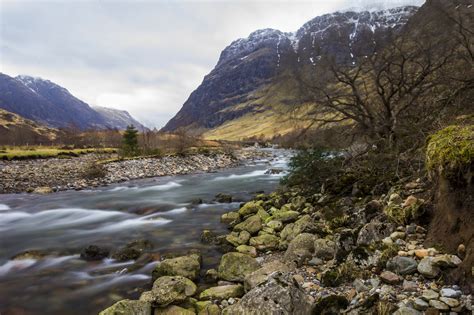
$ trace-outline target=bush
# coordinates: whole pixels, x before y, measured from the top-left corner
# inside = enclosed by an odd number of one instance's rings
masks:
[[[107,172],[104,166],[104,165],[96,163],[91,163],[85,167],[83,175],[83,178],[93,180],[91,179],[104,178],[107,174]]]

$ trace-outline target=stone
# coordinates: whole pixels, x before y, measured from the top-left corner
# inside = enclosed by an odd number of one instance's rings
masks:
[[[162,308],[155,308],[154,311],[154,315],[193,315],[196,313],[195,312],[179,306],[173,305],[169,305],[169,306]]]
[[[263,208],[261,209],[259,209],[256,215],[258,215],[262,220],[262,222],[265,222],[270,216]]]
[[[198,312],[198,315],[221,315],[221,311],[218,305],[214,304],[209,304],[202,310]],[[225,300],[221,302],[225,302]]]
[[[181,276],[164,276],[157,279],[153,284],[152,291],[144,292],[140,298],[141,301],[149,302],[153,305],[162,306],[166,306],[173,303],[179,303],[185,301],[188,297],[192,296],[196,293],[197,287],[191,280]]]
[[[232,227],[239,223],[240,221],[240,217],[239,213],[235,212],[229,212],[227,213],[226,213],[221,216],[221,222],[229,225]]]
[[[204,278],[205,281],[210,282],[214,282],[218,279],[218,275],[217,270],[213,269],[210,269],[206,271]]]
[[[296,211],[289,210],[287,211],[279,211],[273,214],[272,216],[272,220],[276,220],[280,221],[284,223],[291,222],[296,220],[300,214]]]
[[[424,300],[420,298],[416,298],[414,301],[414,308],[420,311],[425,311],[429,306],[429,304]]]
[[[44,186],[42,187],[38,187],[33,190],[33,193],[38,194],[48,194],[53,193],[53,189],[50,187]]]
[[[308,215],[303,215],[303,216],[296,221],[297,222],[287,224],[283,229],[280,234],[281,241],[280,245],[282,248],[286,248],[291,240],[292,240],[298,235],[305,232],[314,232],[316,228],[314,224],[313,219]]]
[[[152,243],[147,240],[141,239],[143,240],[136,240],[129,243],[124,247],[116,251],[111,257],[119,261],[124,261],[135,260],[141,256],[145,251],[153,248]]]
[[[370,222],[362,227],[358,235],[357,240],[357,245],[361,246],[362,245],[370,245],[374,243],[382,241],[385,237],[389,237],[392,232],[394,228],[392,224],[383,223],[377,222]]]
[[[424,257],[419,263],[417,269],[420,274],[427,278],[434,278],[438,276],[440,272],[440,271],[439,267],[435,266],[432,261],[432,257]]]
[[[260,267],[255,259],[248,255],[239,253],[232,252],[223,255],[220,262],[218,269],[219,278],[224,280],[240,282],[244,281],[245,277],[256,270]]]
[[[432,264],[436,266],[444,268],[449,267],[453,268],[456,267],[462,263],[461,259],[458,256],[454,255],[445,254],[443,255],[437,256],[432,258]]]
[[[414,251],[415,255],[415,256],[421,259],[425,257],[429,256],[429,253],[427,249],[419,249]]]
[[[436,291],[429,289],[423,291],[422,298],[427,301],[434,299],[436,299],[440,296],[439,295]]]
[[[339,314],[349,306],[349,301],[344,296],[340,295],[332,294],[333,295],[322,296],[315,304],[314,309],[312,314],[322,314],[326,315],[335,314]]]
[[[365,292],[369,290],[367,286],[364,284],[363,280],[359,279],[357,279],[353,281],[353,285],[356,290],[358,293],[363,292]]]
[[[208,244],[217,244],[219,243],[218,239],[218,235],[214,232],[210,230],[206,229],[202,231],[200,239],[201,241],[201,243]]]
[[[200,256],[197,254],[190,254],[192,255],[178,257],[176,258],[166,259],[159,263],[155,268],[152,273],[153,280],[163,276],[182,276],[194,280],[198,277],[200,270]]]
[[[249,291],[236,303],[224,309],[222,315],[244,314],[256,314],[257,310],[264,310],[263,314],[312,314],[312,299],[292,278],[290,274],[275,273],[265,282],[260,284]]]
[[[237,247],[236,246],[236,250],[240,253],[249,255],[252,257],[257,257],[257,251],[255,247],[246,245],[241,245]]]
[[[294,238],[290,243],[284,255],[284,260],[288,262],[292,262],[296,263],[299,267],[305,260],[311,259],[314,249],[315,235],[307,233],[302,233]]]
[[[364,211],[365,209],[365,214],[367,218],[371,218],[372,217],[381,211],[383,207],[382,203],[378,200],[373,200],[366,204]]]
[[[445,297],[440,297],[439,300],[447,305],[451,308],[459,307],[460,303],[457,299]]]
[[[243,296],[245,292],[244,291],[244,287],[239,284],[234,285],[228,285],[222,286],[212,287],[203,291],[198,298],[201,300],[222,300],[232,298],[239,298]]]
[[[457,247],[457,252],[458,258],[459,256],[462,260],[466,255],[466,246],[463,244],[459,244],[458,249]]]
[[[226,240],[235,247],[247,244],[251,237],[250,233],[248,231],[244,230],[240,232],[232,232],[226,236]]]
[[[409,292],[416,292],[418,290],[418,286],[416,282],[415,281],[411,281],[405,280],[403,281],[403,285],[402,287],[404,291]]]
[[[440,293],[442,297],[453,298],[459,298],[462,294],[460,291],[449,288],[444,288],[440,290]]]
[[[390,238],[394,241],[401,239],[402,240],[406,238],[406,234],[404,232],[398,231],[396,231],[390,234]]]
[[[244,287],[246,291],[250,290],[258,285],[267,281],[271,275],[277,272],[284,272],[282,273],[290,272],[289,266],[278,260],[275,260],[270,262],[266,263],[260,268],[246,276],[244,282]]]
[[[396,257],[391,258],[387,263],[387,269],[401,275],[406,275],[415,273],[417,270],[417,264],[416,260],[410,257],[394,256]]]
[[[80,256],[83,260],[90,261],[101,260],[109,256],[109,250],[95,245],[90,245],[85,248],[81,251]]]
[[[245,203],[238,211],[239,215],[243,217],[245,217],[249,215],[255,214],[260,210],[264,210],[261,204],[263,203],[259,201],[252,201]]]
[[[406,306],[402,306],[391,315],[422,315],[422,313],[417,310]]]
[[[244,221],[234,226],[234,231],[238,232],[242,231],[246,231],[253,235],[255,234],[262,229],[262,222],[261,218],[257,215],[254,215],[249,217]]]
[[[269,250],[273,250],[278,248],[280,240],[277,236],[272,235],[268,234],[264,234],[251,238],[249,244],[262,251]]]
[[[450,309],[448,305],[440,301],[436,300],[430,300],[429,303],[430,306],[438,310],[443,311],[449,311],[449,309]]]
[[[380,274],[380,276],[381,280],[386,283],[389,284],[396,284],[400,282],[401,281],[400,277],[396,274],[392,272],[388,271],[385,271]]]
[[[271,228],[275,231],[277,231],[277,232],[282,230],[284,225],[283,224],[281,221],[276,220],[272,220],[267,223],[266,222],[266,226]]]
[[[217,201],[219,203],[231,203],[233,198],[232,199],[232,195],[223,193],[220,193],[215,196],[215,201]]]
[[[151,304],[146,302],[133,300],[122,300],[117,302],[108,308],[100,312],[99,315],[152,315],[152,309]]]
[[[403,201],[399,194],[395,193],[392,193],[389,198],[389,204],[401,205]]]
[[[326,260],[330,260],[334,258],[336,250],[336,244],[334,241],[326,239],[316,239],[314,243],[314,256],[321,259]]]

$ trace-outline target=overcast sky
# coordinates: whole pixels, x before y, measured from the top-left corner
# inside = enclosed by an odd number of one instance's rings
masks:
[[[24,74],[45,78],[65,87],[74,95],[90,104],[127,110],[135,117],[149,126],[161,127],[178,111],[189,95],[216,64],[221,51],[234,40],[262,28],[275,28],[286,32],[295,31],[310,19],[322,14],[357,7],[371,7],[375,4],[390,6],[410,4],[421,5],[425,0],[395,0],[389,1],[355,0],[272,1],[260,0],[168,1],[96,1],[70,0],[42,1],[0,0],[0,72],[13,76]]]

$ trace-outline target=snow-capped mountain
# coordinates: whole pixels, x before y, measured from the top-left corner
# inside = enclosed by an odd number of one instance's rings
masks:
[[[147,128],[131,116],[128,112],[124,110],[120,110],[106,107],[96,106],[92,106],[93,109],[101,115],[107,126],[114,129],[118,129],[122,130],[127,128],[127,126],[131,125],[135,126],[138,130],[142,131],[143,130],[147,130]]]
[[[310,67],[315,65],[323,55],[333,55],[338,62],[345,63],[355,62],[358,57],[366,55],[376,47],[381,47],[400,31],[417,9],[414,5],[377,11],[357,11],[338,12],[317,17],[309,21],[294,33],[286,33],[273,29],[264,29],[255,31],[246,38],[236,40],[223,50],[215,68],[205,77],[202,83],[190,96],[176,116],[167,123],[163,130],[174,130],[180,127],[190,126],[194,128],[212,129],[248,113],[262,110],[262,104],[269,101],[262,101],[263,88],[282,80],[281,76],[295,67]]]

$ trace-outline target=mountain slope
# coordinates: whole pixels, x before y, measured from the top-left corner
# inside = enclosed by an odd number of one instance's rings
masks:
[[[190,96],[176,116],[164,127],[164,131],[171,131],[183,127],[203,132],[206,137],[234,139],[263,134],[270,136],[280,132],[284,133],[292,130],[291,123],[284,123],[280,126],[276,125],[282,118],[275,118],[280,108],[296,103],[304,103],[305,99],[294,76],[294,70],[303,68],[308,72],[318,63],[322,55],[330,54],[339,62],[349,63],[391,40],[394,34],[400,31],[417,9],[412,6],[371,12],[339,12],[318,17],[306,23],[296,33],[285,33],[272,29],[259,30],[251,34],[248,38],[236,40],[223,50],[216,66],[204,79],[202,83]],[[250,126],[240,134],[235,128],[242,124]],[[252,121],[259,122],[254,124],[256,128],[252,131]]]
[[[16,114],[0,109],[0,145],[7,145],[15,144],[17,145],[47,143],[50,141],[55,139],[57,135],[57,130],[43,126],[32,121],[24,118]]]
[[[108,127],[114,129],[126,129],[128,125],[133,125],[139,130],[146,130],[147,128],[135,119],[126,111],[119,110],[111,108],[96,106],[91,107],[97,112],[98,112]]]

